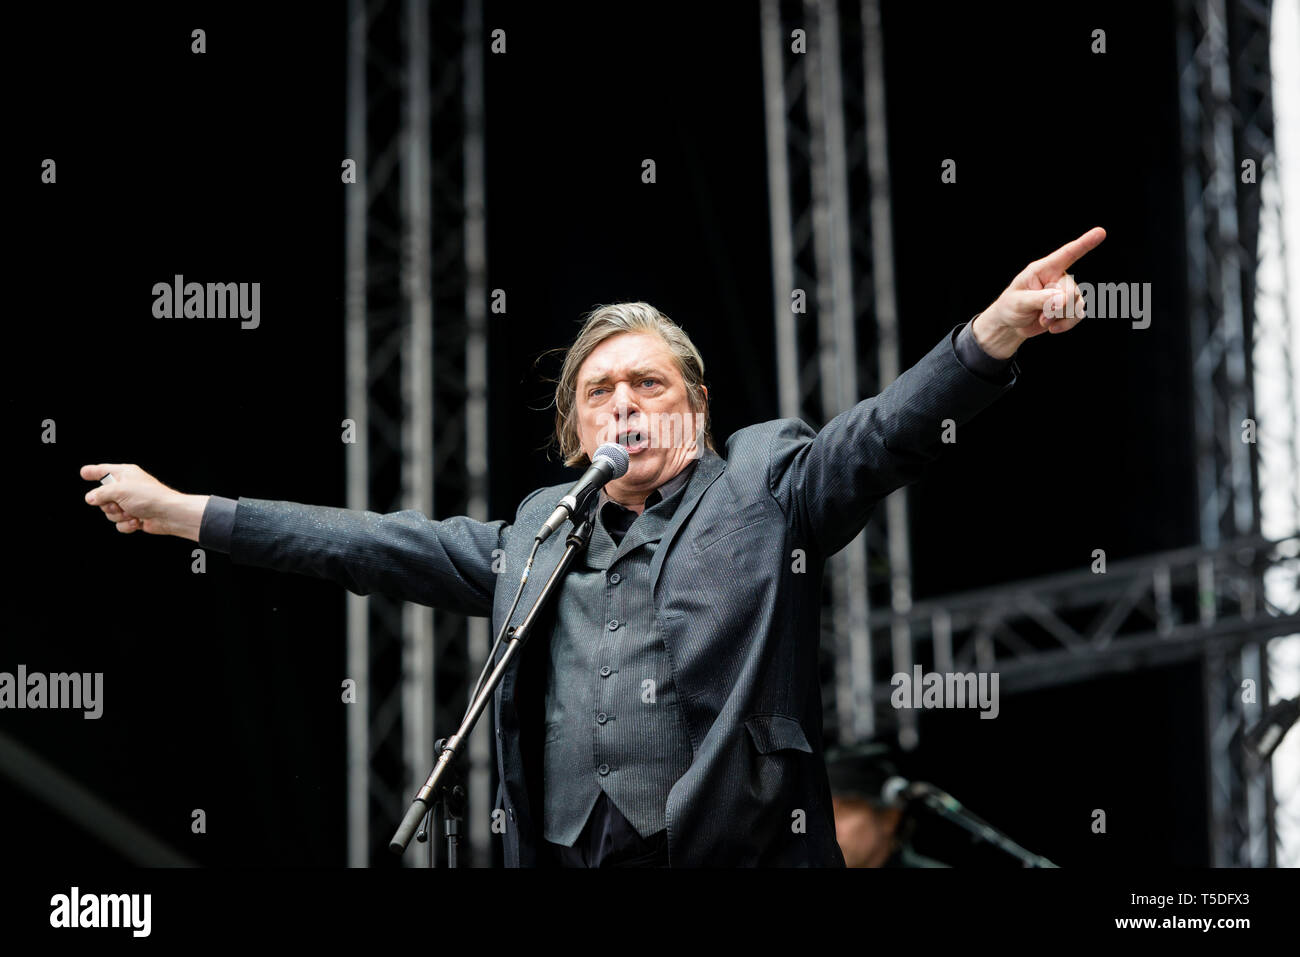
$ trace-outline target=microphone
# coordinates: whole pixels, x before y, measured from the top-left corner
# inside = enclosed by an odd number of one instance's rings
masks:
[[[919,802],[943,819],[964,829],[976,839],[982,840],[1002,850],[1020,861],[1024,867],[1054,868],[1058,866],[1045,857],[1027,851],[1001,832],[968,810],[954,796],[927,782],[909,780],[899,776],[892,776],[886,780],[881,789],[881,796],[891,807],[908,806],[913,802]]]
[[[560,502],[536,536],[536,543],[541,544],[567,520],[572,519],[576,525],[588,503],[607,483],[624,475],[628,470],[630,462],[629,454],[623,446],[612,442],[601,445],[592,457],[592,464],[570,491]]]
[[[922,782],[913,782],[899,776],[892,776],[885,781],[881,789],[881,798],[889,806],[893,807],[901,803],[914,800],[933,790],[931,786]]]
[[[897,807],[919,801],[935,811],[948,811],[968,816],[974,820],[980,820],[968,811],[951,795],[930,783],[922,781],[912,781],[899,776],[892,776],[886,780],[881,789],[881,796],[888,806]]]

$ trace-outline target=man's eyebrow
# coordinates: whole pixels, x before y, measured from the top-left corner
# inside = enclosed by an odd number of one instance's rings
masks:
[[[663,375],[657,367],[651,366],[646,366],[631,370],[630,375],[632,378],[651,377],[662,377]],[[597,376],[589,377],[584,383],[584,387],[588,387],[609,381],[609,373],[603,373]]]

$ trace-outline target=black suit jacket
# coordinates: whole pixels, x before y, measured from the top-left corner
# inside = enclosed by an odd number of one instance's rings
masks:
[[[859,534],[877,503],[892,490],[915,481],[942,450],[946,419],[960,426],[1014,385],[1019,371],[1013,362],[1001,384],[975,375],[956,356],[956,329],[883,391],[835,417],[818,432],[798,419],[779,419],[741,429],[726,442],[726,456],[703,452],[650,568],[655,628],[665,646],[693,751],[692,764],[670,791],[666,812],[670,866],[841,865],[823,751],[818,660],[823,562]],[[436,521],[415,510],[384,514],[240,498],[231,539],[233,561],[330,578],[360,595],[378,592],[471,615],[491,615],[493,635],[498,634],[538,528],[568,489],[568,484],[536,490],[522,501],[512,522],[478,522],[462,516]],[[508,866],[536,866],[541,838],[542,702],[549,630],[542,622],[498,688],[494,702],[500,782],[496,806],[505,812],[504,855]],[[526,610],[564,548],[565,534],[555,534],[541,548],[518,607]],[[796,550],[802,550],[807,571],[797,571]]]

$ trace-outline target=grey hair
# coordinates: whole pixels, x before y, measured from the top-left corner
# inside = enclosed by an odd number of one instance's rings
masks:
[[[716,452],[712,437],[707,394],[704,389],[704,363],[699,351],[684,330],[653,306],[644,302],[625,302],[599,306],[582,318],[582,326],[574,342],[567,350],[555,391],[556,419],[553,439],[566,466],[580,466],[588,463],[588,456],[582,449],[579,437],[577,407],[577,375],[583,363],[601,343],[617,335],[630,332],[656,334],[669,349],[684,383],[692,411],[704,414],[703,445]]]

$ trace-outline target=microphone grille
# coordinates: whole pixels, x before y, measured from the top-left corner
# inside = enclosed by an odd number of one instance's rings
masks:
[[[892,776],[884,782],[881,791],[882,801],[887,805],[892,807],[900,805],[908,793],[911,782],[901,776]]]
[[[627,472],[630,462],[630,456],[624,447],[618,443],[610,442],[600,446],[592,457],[593,464],[597,458],[604,457],[610,461],[613,467],[612,479],[618,479]]]

